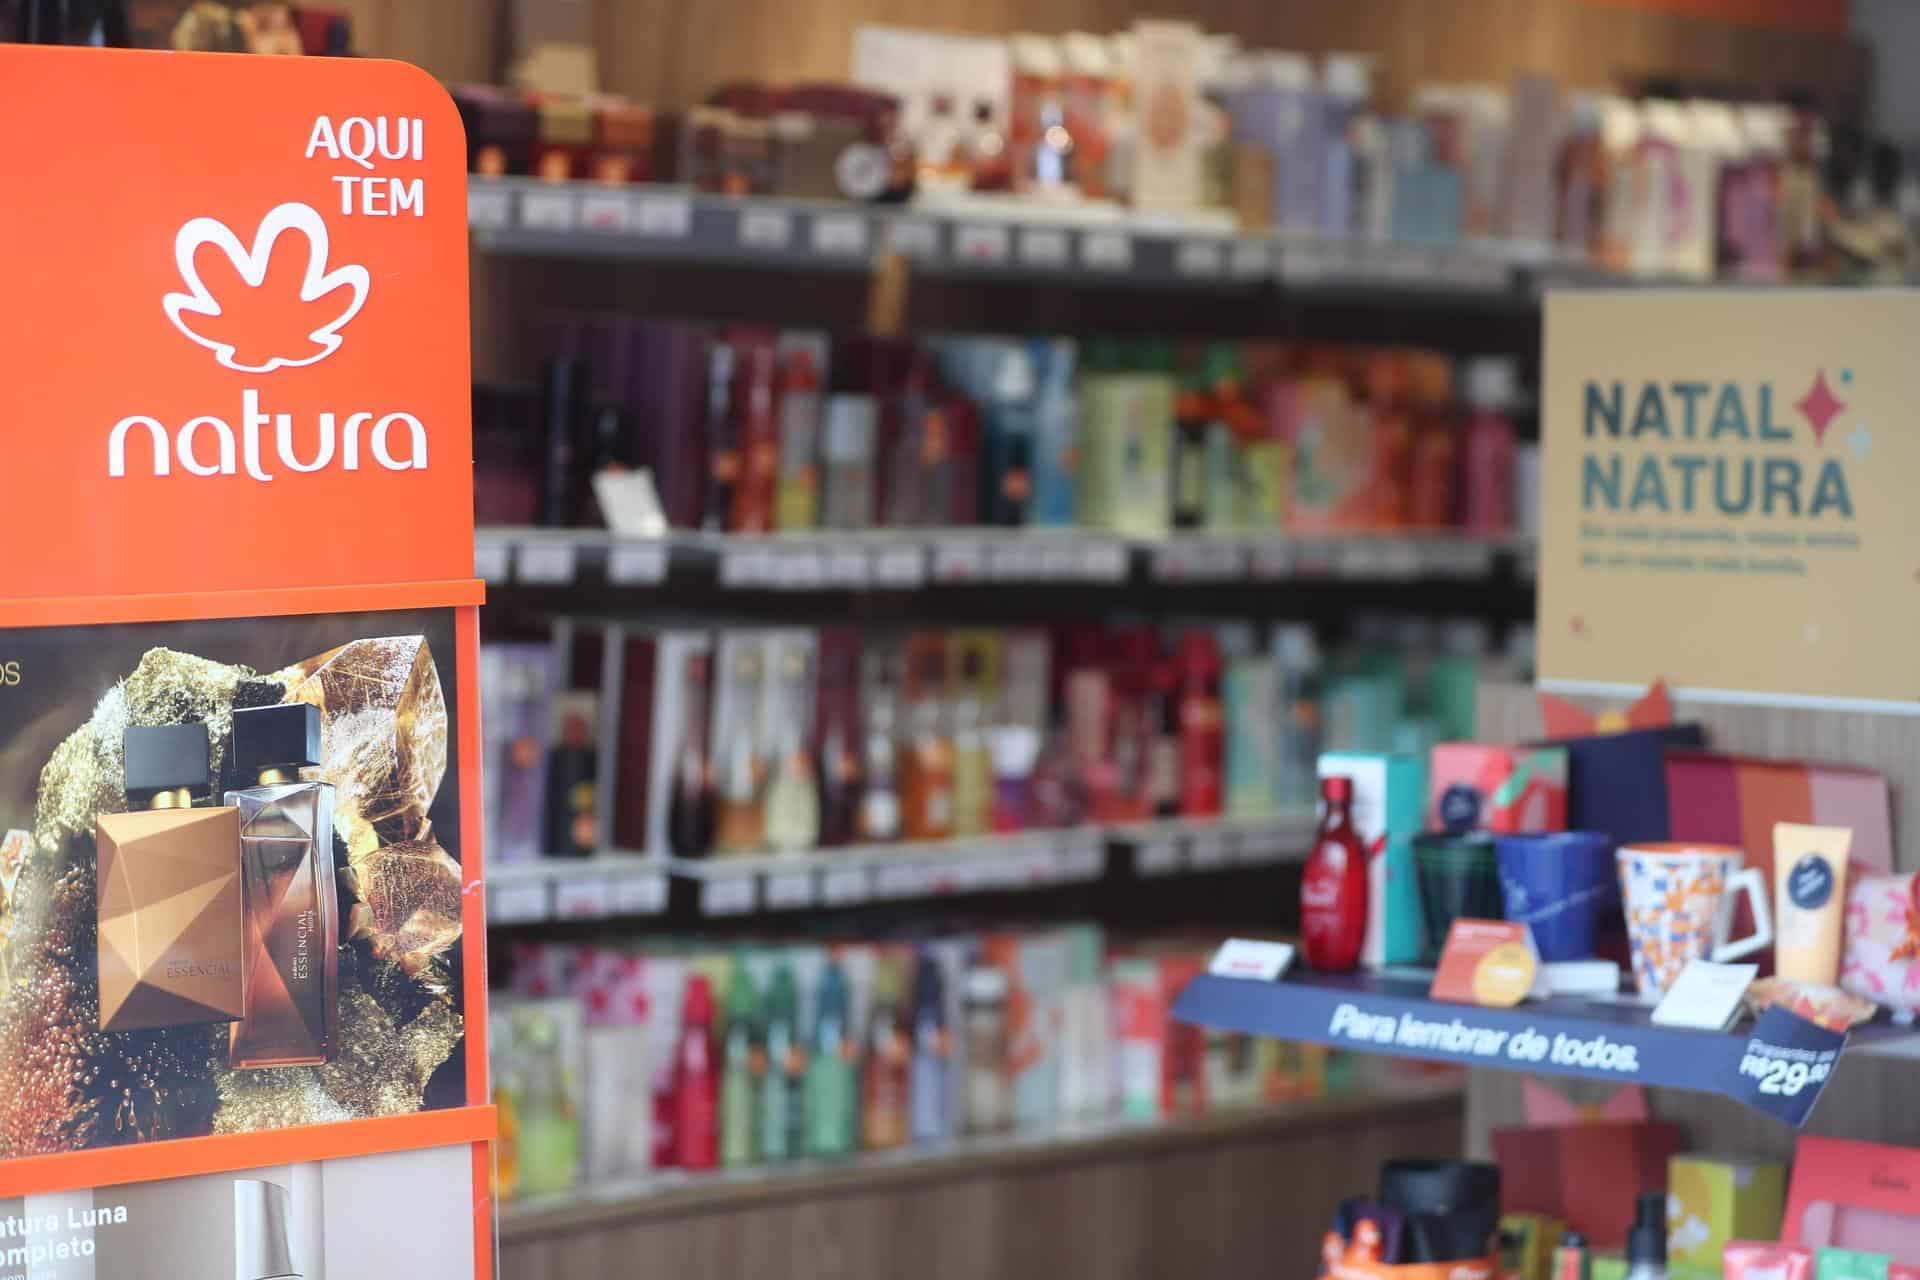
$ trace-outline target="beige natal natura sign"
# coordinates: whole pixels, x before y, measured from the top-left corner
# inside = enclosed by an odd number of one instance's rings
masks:
[[[1549,688],[1608,691],[1661,678],[1695,696],[1820,704],[1870,703],[1920,711],[1920,378],[1920,291],[1750,290],[1557,292],[1547,302],[1542,402],[1543,524],[1538,604],[1539,676]]]

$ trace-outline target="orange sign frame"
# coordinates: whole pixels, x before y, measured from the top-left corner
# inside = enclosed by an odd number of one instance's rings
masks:
[[[485,587],[473,577],[465,138],[457,113],[440,85],[411,65],[367,60],[285,59],[0,45],[0,168],[12,176],[0,212],[0,422],[8,423],[0,501],[0,629],[445,607],[455,609],[467,1106],[306,1128],[166,1141],[0,1161],[0,1197],[439,1146],[472,1146],[476,1276],[493,1275],[492,1144],[495,1130],[487,1066],[477,615]]]

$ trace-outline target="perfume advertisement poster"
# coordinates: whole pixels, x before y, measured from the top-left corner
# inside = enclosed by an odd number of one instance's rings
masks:
[[[252,1280],[353,1280],[372,1274],[406,1275],[411,1280],[470,1280],[474,1274],[472,1157],[468,1147],[444,1147],[123,1185],[0,1199],[0,1280],[183,1280],[194,1277]],[[404,1228],[393,1220],[396,1204],[406,1205]]]
[[[465,1103],[461,837],[453,610],[432,610],[0,631],[0,1158],[382,1117]]]

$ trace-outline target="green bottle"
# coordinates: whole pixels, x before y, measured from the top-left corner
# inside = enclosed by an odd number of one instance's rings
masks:
[[[758,1098],[762,1073],[758,997],[750,974],[742,958],[733,959],[725,1000],[720,1107],[720,1162],[723,1167],[744,1167],[757,1163],[759,1158],[758,1127]]]
[[[762,1158],[769,1163],[798,1158],[805,1147],[803,1093],[806,1081],[806,1051],[799,1038],[797,989],[791,966],[783,960],[771,975],[766,1004],[765,1027],[766,1070],[760,1093],[759,1141]]]
[[[837,1156],[851,1153],[857,1147],[858,1117],[856,1050],[849,1025],[849,1001],[846,979],[837,961],[830,960],[823,971],[817,1001],[806,1073],[805,1102],[806,1155],[815,1156]]]

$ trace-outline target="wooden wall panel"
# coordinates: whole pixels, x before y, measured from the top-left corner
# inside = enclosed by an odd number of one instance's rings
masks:
[[[862,24],[889,24],[992,34],[1016,31],[1119,30],[1142,16],[1184,17],[1241,37],[1245,45],[1308,51],[1352,50],[1379,54],[1382,100],[1400,106],[1412,84],[1423,80],[1505,80],[1522,71],[1544,72],[1571,86],[1608,87],[1657,76],[1743,86],[1760,93],[1802,87],[1818,91],[1846,110],[1858,111],[1865,103],[1869,65],[1865,47],[1843,35],[1810,34],[1630,6],[1596,5],[1584,0],[1180,0],[1145,5],[1129,0],[976,0],[961,8],[943,0],[597,0],[596,30],[604,88],[665,106],[693,103],[725,79],[756,78],[777,81],[842,77],[847,74],[853,31]],[[353,15],[362,52],[414,61],[447,79],[496,79],[504,56],[505,0],[342,0]]]
[[[608,1280],[656,1276],[685,1280],[779,1276],[797,1280],[886,1280],[909,1275],[931,1280],[1130,1280],[1187,1275],[1234,1280],[1310,1270],[1322,1231],[1340,1197],[1372,1189],[1380,1162],[1393,1157],[1452,1153],[1462,1146],[1461,1108],[1457,1092],[1426,1089],[1421,1098],[1373,1104],[1348,1099],[1251,1117],[1211,1117],[1190,1126],[1071,1148],[958,1157],[935,1165],[829,1175],[782,1190],[778,1183],[743,1189],[741,1194],[583,1211],[552,1220],[516,1221],[511,1212],[502,1227],[501,1274],[504,1280]]]

